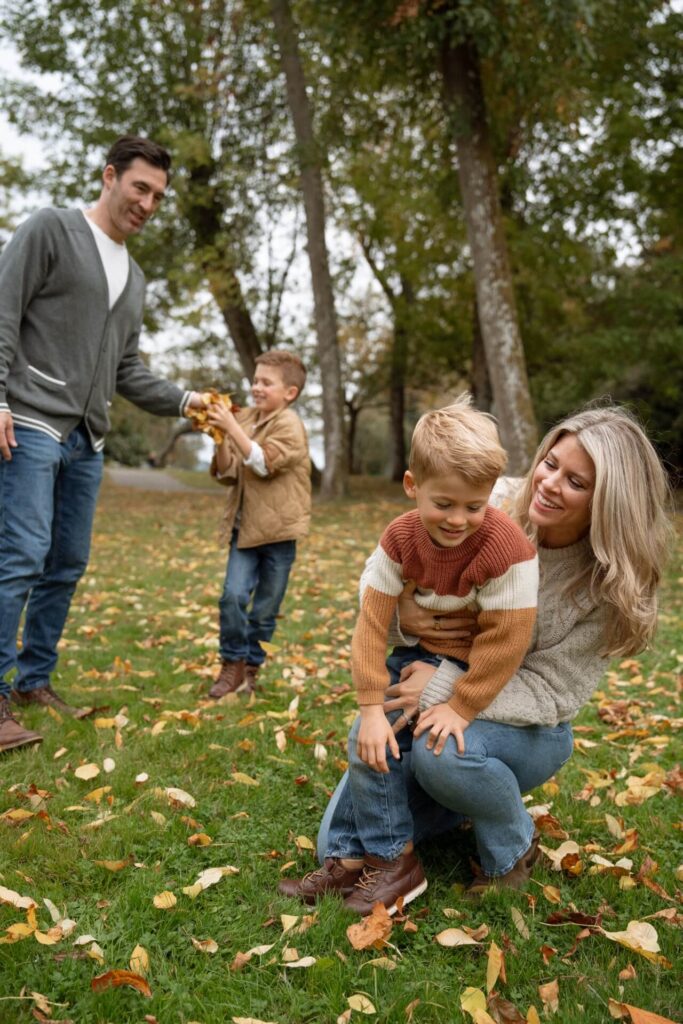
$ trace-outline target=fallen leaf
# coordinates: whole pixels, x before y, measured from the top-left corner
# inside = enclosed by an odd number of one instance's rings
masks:
[[[96,860],[92,862],[96,865],[102,867],[112,872],[117,872],[127,867],[132,863],[130,859],[116,861],[110,860]]]
[[[296,837],[295,844],[299,850],[306,850],[315,851],[316,848],[314,843],[307,837],[303,835]]]
[[[129,986],[135,989],[148,998],[152,998],[152,993],[148,983],[144,978],[132,971],[120,970],[112,970],[102,975],[93,978],[91,982],[91,987],[94,992],[101,992],[111,987]]]
[[[628,923],[626,930],[610,932],[600,928],[599,932],[612,941],[617,942],[650,960],[666,967],[671,967],[669,961],[659,954],[659,946],[656,928],[647,922],[634,920]]]
[[[553,979],[552,981],[538,986],[539,995],[544,1005],[546,1014],[551,1013],[556,1013],[559,1008],[559,984],[557,979]]]
[[[132,971],[144,976],[148,974],[150,965],[149,956],[145,948],[138,944],[134,948],[131,954],[129,965]]]
[[[242,772],[236,771],[231,773],[231,777],[235,782],[249,786],[259,786],[260,784],[257,780]]]
[[[99,766],[93,763],[89,763],[77,767],[74,772],[75,777],[82,780],[89,780],[97,776],[100,772]]]
[[[156,894],[153,898],[153,904],[158,909],[169,909],[173,907],[177,904],[177,898],[174,893],[168,890],[166,890]]]
[[[38,904],[30,897],[22,897],[17,892],[0,885],[0,903],[5,903],[13,906],[17,909],[23,909],[27,910],[31,908],[37,908]]]
[[[502,980],[504,980],[504,955],[501,949],[492,940],[489,949],[487,964],[486,983],[486,990],[489,994],[494,987],[499,976],[502,975]]]
[[[515,907],[511,907],[511,915],[516,928],[519,933],[523,938],[528,939],[530,935],[529,929],[525,921],[524,917],[519,909]]]
[[[198,951],[209,954],[215,954],[218,950],[218,944],[212,939],[198,940],[192,936],[191,938],[192,944]]]
[[[466,945],[480,945],[481,943],[474,939],[462,929],[458,928],[450,928],[438,933],[435,937],[435,941],[439,944],[445,947],[454,947]]]
[[[364,917],[359,923],[349,926],[346,931],[347,937],[354,949],[359,950],[365,949],[370,947],[380,949],[384,947],[392,929],[392,920],[383,904],[378,902],[373,907],[371,914]]]
[[[347,1002],[351,1010],[368,1015],[372,1015],[377,1012],[373,1004],[367,996],[361,993],[357,993],[347,998]]]
[[[190,794],[183,790],[175,787],[168,787],[163,791],[173,806],[194,808],[196,805],[196,801]]]
[[[196,833],[188,837],[187,843],[191,846],[199,846],[204,847],[212,844],[213,840],[205,833]]]
[[[308,956],[292,961],[284,962],[284,966],[287,968],[307,968],[313,966],[316,962],[316,957],[312,956]]]

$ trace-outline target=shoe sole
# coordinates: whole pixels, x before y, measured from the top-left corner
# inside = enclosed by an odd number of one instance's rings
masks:
[[[43,742],[43,736],[34,738],[19,740],[13,743],[3,744],[0,748],[0,753],[19,748],[23,746],[29,746],[36,745]]]
[[[403,908],[423,893],[425,892],[428,887],[428,882],[425,878],[420,884],[403,896]],[[387,908],[387,913],[391,916],[395,915],[398,910],[397,904],[395,903],[389,908]]]

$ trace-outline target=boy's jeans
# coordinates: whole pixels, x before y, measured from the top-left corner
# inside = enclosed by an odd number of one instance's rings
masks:
[[[413,819],[415,844],[444,833],[470,819],[472,823],[482,867],[487,875],[494,877],[508,872],[529,847],[533,833],[533,824],[520,795],[548,781],[571,756],[574,740],[569,722],[553,727],[534,726],[522,727],[475,719],[465,732],[466,753],[459,756],[453,737],[449,738],[439,757],[426,748],[427,733],[414,742],[413,750],[402,759],[403,778]],[[338,785],[325,812],[318,835],[318,856],[321,861],[327,856],[363,856],[355,831],[354,803],[346,773]]]
[[[102,473],[103,455],[93,451],[84,426],[79,426],[61,443],[41,431],[16,425],[15,432],[18,447],[12,449],[12,461],[0,460],[0,696],[6,696],[11,692],[7,676],[16,665],[19,671],[13,685],[17,690],[26,691],[46,686],[57,661],[57,645],[61,636],[75,588],[87,565],[89,555],[92,525]],[[17,634],[22,612],[26,605],[22,650],[17,656]]]
[[[258,641],[270,641],[275,629],[277,615],[286,591],[290,570],[296,556],[296,540],[261,545],[246,549],[237,549],[238,531],[234,529],[222,595],[219,601],[220,625],[220,656],[223,661],[243,661],[251,665],[261,665],[266,656]]]
[[[413,839],[413,820],[402,760],[396,760],[387,748],[388,773],[377,772],[362,761],[356,752],[360,720],[358,716],[351,729],[348,741],[349,783],[330,824],[326,857],[361,857],[366,853],[389,861],[399,856],[408,841]],[[395,647],[386,662],[392,684],[398,682],[401,670],[416,660],[438,665],[442,659],[418,645],[411,647]],[[412,731],[407,727],[395,734],[402,757],[410,752],[413,742]],[[401,712],[392,712],[387,716],[390,722],[395,722]]]

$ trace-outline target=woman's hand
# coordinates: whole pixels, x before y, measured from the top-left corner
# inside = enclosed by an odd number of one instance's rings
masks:
[[[414,731],[414,738],[417,738],[429,729],[430,734],[426,743],[427,749],[432,749],[437,757],[442,751],[449,736],[454,736],[459,754],[465,754],[464,732],[470,723],[456,712],[448,703],[434,705],[421,714],[419,722]]]
[[[397,710],[402,710],[408,722],[418,716],[418,704],[420,695],[436,670],[436,666],[420,661],[415,661],[408,665],[401,671],[399,683],[389,686],[385,692],[390,699],[384,702],[384,711],[388,713]],[[399,719],[394,725],[394,733],[407,725],[405,719]]]
[[[400,756],[399,748],[391,725],[385,715],[385,705],[365,705],[360,708],[361,721],[357,744],[357,752],[360,759],[376,772],[389,773],[386,755],[386,749],[388,745],[394,758],[398,760]]]
[[[465,639],[474,636],[478,631],[476,615],[465,609],[446,615],[436,614],[418,605],[413,596],[416,588],[415,581],[408,580],[398,601],[398,610],[399,622],[402,632],[430,640],[449,639]]]

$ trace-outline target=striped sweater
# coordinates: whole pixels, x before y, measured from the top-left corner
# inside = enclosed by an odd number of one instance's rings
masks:
[[[480,528],[456,548],[442,548],[433,543],[416,509],[396,518],[386,529],[364,570],[361,609],[352,640],[352,671],[360,705],[381,704],[389,681],[385,663],[388,632],[405,581],[416,581],[415,601],[438,616],[466,608],[477,609],[480,632],[473,638],[432,641],[420,639],[422,646],[431,652],[468,661],[469,669],[458,681],[457,691],[448,702],[463,717],[471,721],[517,670],[530,643],[536,612],[538,580],[538,563],[535,550],[518,527],[502,512],[490,506]]]

